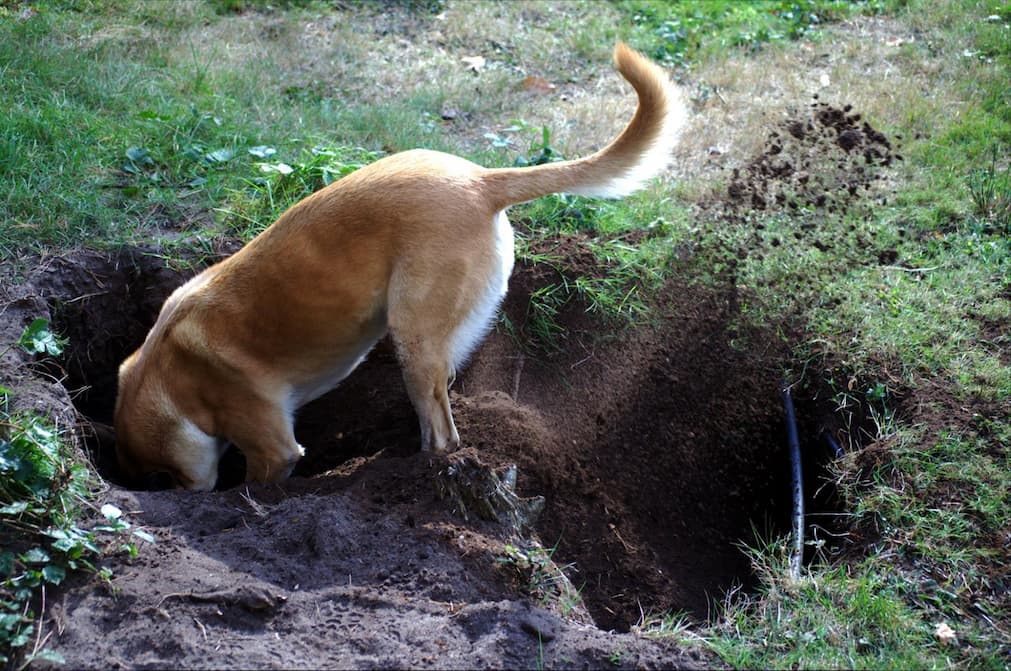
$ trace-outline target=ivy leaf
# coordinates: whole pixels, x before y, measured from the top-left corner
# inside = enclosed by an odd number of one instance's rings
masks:
[[[19,339],[18,344],[31,354],[48,354],[52,356],[57,356],[63,353],[63,347],[67,341],[53,333],[49,328],[49,321],[38,317],[24,331]]]
[[[45,551],[38,547],[34,547],[21,555],[21,559],[26,563],[33,564],[42,564],[47,563],[52,560]]]
[[[64,568],[60,566],[51,564],[46,566],[42,569],[42,574],[45,581],[57,585],[61,583],[66,578],[66,572]]]

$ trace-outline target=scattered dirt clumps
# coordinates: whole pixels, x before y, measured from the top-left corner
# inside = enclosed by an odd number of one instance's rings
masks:
[[[737,211],[810,208],[845,214],[851,204],[861,199],[876,180],[882,177],[880,170],[902,159],[887,136],[876,129],[848,104],[840,108],[816,99],[805,111],[793,111],[770,132],[763,151],[740,168],[735,168],[727,188],[728,206]]]

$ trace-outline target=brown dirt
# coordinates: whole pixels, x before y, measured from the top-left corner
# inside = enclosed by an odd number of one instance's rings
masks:
[[[794,110],[770,132],[763,151],[739,169],[735,169],[728,185],[728,203],[734,210],[751,210],[812,208],[844,213],[851,203],[864,199],[876,180],[885,178],[880,169],[902,159],[889,138],[876,129],[849,105],[837,107],[816,98],[806,110]]]
[[[419,454],[416,422],[390,348],[383,344],[341,388],[303,409],[296,432],[308,451],[292,479],[280,487],[240,487],[242,463],[234,454],[223,467],[223,491],[207,494],[126,491],[113,484],[103,497],[156,536],[156,545],[141,544],[139,557],[112,560],[113,583],[79,578],[49,602],[50,646],[75,666],[531,666],[538,663],[576,667],[621,666],[709,666],[712,659],[625,632],[645,614],[682,609],[704,618],[727,588],[750,581],[748,564],[737,543],[751,540],[753,527],[783,529],[786,485],[774,356],[760,337],[747,348],[730,346],[728,325],[735,297],[701,287],[670,285],[660,325],[608,341],[585,329],[593,322],[575,305],[563,317],[571,328],[563,353],[547,360],[525,356],[505,334],[494,333],[454,387],[453,402],[465,449],[449,457]],[[115,482],[108,432],[116,364],[143,336],[164,297],[186,274],[167,268],[157,256],[134,250],[112,256],[86,251],[50,260],[16,290],[22,295],[3,315],[12,334],[33,316],[49,316],[72,343],[61,367],[78,409],[97,427],[87,445],[100,471]],[[494,522],[463,518],[436,496],[435,476],[466,454],[490,466],[519,465],[519,494],[547,498],[534,532],[581,593],[582,603],[545,602],[504,560],[506,543],[527,548],[532,541]],[[545,280],[542,268],[519,267],[505,309],[514,323],[523,324],[528,295]],[[66,409],[66,397],[39,402]]]

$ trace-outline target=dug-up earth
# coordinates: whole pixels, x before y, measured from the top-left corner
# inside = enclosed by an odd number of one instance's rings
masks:
[[[556,354],[524,352],[504,327],[493,333],[455,385],[452,400],[464,448],[450,455],[421,454],[415,419],[393,355],[384,342],[340,388],[302,409],[296,435],[308,451],[291,479],[278,486],[244,486],[241,457],[225,457],[218,492],[130,491],[116,484],[110,424],[118,363],[142,341],[166,295],[196,269],[175,271],[152,249],[125,249],[111,253],[81,251],[40,261],[24,282],[1,287],[0,339],[12,343],[34,317],[47,317],[71,343],[61,361],[33,361],[14,349],[0,359],[0,384],[15,390],[17,406],[46,413],[62,428],[75,427],[82,446],[108,483],[98,502],[111,504],[156,540],[107,561],[113,578],[79,577],[47,597],[43,636],[71,668],[348,668],[407,667],[708,668],[720,662],[706,651],[643,635],[648,619],[672,611],[707,619],[729,590],[748,587],[752,579],[741,543],[788,530],[790,486],[777,374],[786,354],[776,336],[741,330],[736,292],[672,279],[658,296],[655,323],[632,331],[595,321],[574,301],[559,315],[568,332]],[[809,110],[772,130],[763,152],[732,174],[725,203],[730,218],[738,207],[840,207],[866,187],[873,167],[893,158],[887,140],[848,111],[815,102]],[[559,278],[555,269],[519,264],[503,312],[522,334],[531,293]],[[582,237],[571,235],[543,245],[581,273],[595,265]],[[800,399],[801,435],[811,440],[831,427]],[[831,185],[814,183],[820,161],[843,167],[849,155],[853,169]],[[222,243],[218,256],[234,251],[234,243]]]
[[[290,481],[272,487],[241,485],[242,459],[226,457],[219,492],[131,491],[116,485],[109,430],[116,361],[143,336],[164,296],[181,278],[154,256],[126,249],[117,255],[81,252],[47,261],[21,287],[9,287],[2,334],[10,339],[35,316],[49,316],[73,344],[61,363],[4,361],[4,383],[18,391],[18,405],[52,413],[63,427],[76,420],[91,456],[109,483],[98,504],[112,503],[156,540],[107,561],[114,578],[81,577],[47,598],[44,636],[72,668],[560,667],[710,667],[716,662],[705,653],[628,632],[645,615],[685,609],[703,618],[725,590],[748,580],[748,565],[737,545],[753,520],[768,522],[783,505],[778,397],[769,362],[728,346],[727,325],[732,296],[672,286],[662,327],[607,342],[591,331],[572,331],[564,354],[544,359],[520,353],[510,336],[495,332],[456,384],[452,402],[465,448],[447,456],[419,453],[416,423],[393,355],[383,343],[341,388],[303,409],[296,433],[308,452]],[[522,325],[524,304],[545,271],[521,266],[505,310]],[[575,305],[565,319],[575,328],[592,325]]]

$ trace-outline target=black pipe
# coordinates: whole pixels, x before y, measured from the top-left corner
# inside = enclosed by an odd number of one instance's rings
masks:
[[[794,542],[790,560],[790,576],[794,579],[799,579],[803,553],[804,533],[804,515],[803,486],[799,440],[793,404],[789,388],[784,381],[781,388],[787,423],[788,438],[792,475],[793,513],[792,517]]]
[[[825,440],[830,447],[833,451],[836,458],[839,459],[843,457],[844,453],[838,443],[834,438],[829,431],[823,431],[823,436]]]

